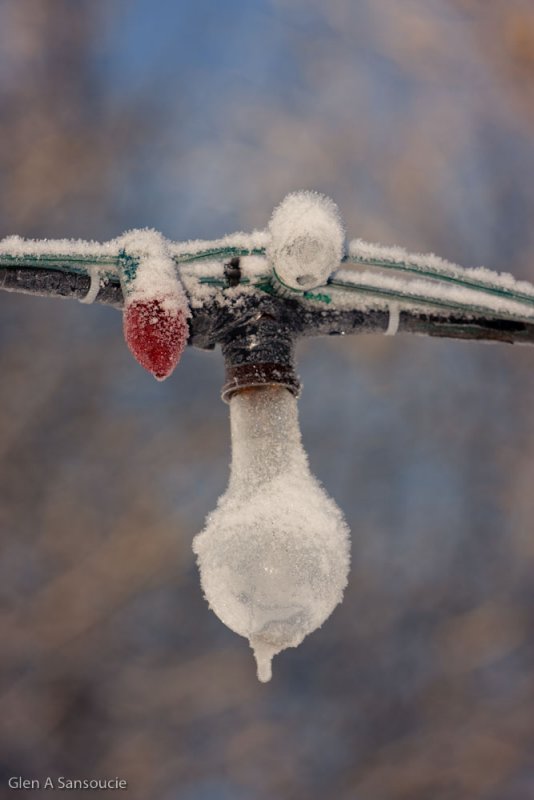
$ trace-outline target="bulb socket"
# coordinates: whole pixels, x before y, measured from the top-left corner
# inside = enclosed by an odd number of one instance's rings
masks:
[[[222,388],[221,397],[224,402],[229,403],[234,394],[250,389],[268,386],[282,386],[288,389],[294,396],[298,397],[300,392],[300,384],[292,366],[275,363],[261,363],[257,364],[242,364],[235,366],[226,366],[225,382]]]
[[[225,382],[222,389],[222,400],[228,403],[235,393],[249,389],[267,386],[283,386],[296,396],[300,395],[300,384],[294,368],[294,332],[273,314],[260,311],[249,318],[241,325],[235,327],[229,337],[221,343],[225,366]]]

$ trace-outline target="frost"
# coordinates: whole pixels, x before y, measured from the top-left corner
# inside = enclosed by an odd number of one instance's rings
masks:
[[[233,396],[230,404],[233,460],[228,490],[220,499],[216,510],[207,517],[205,530],[194,538],[193,548],[198,557],[203,590],[211,608],[229,628],[248,639],[256,657],[259,680],[270,680],[272,657],[284,649],[299,645],[306,635],[321,626],[342,598],[349,567],[349,532],[341,512],[310,472],[299,431],[296,399],[283,387],[267,387]]]
[[[397,301],[400,310],[419,311],[437,308],[448,314],[457,310],[472,317],[480,314],[530,322],[534,321],[534,305],[526,301],[512,299],[501,295],[489,294],[482,289],[418,278],[411,280],[379,272],[339,270],[334,274],[331,286],[327,288],[338,309],[362,308],[388,308],[393,300]]]
[[[243,281],[234,287],[225,286],[223,293],[217,281],[224,282],[224,265],[219,261],[213,261],[203,262],[200,275],[199,264],[185,264],[180,267],[181,278],[189,296],[191,308],[200,308],[215,302],[220,306],[224,305],[236,308],[244,304],[245,300],[257,294],[256,281],[268,277],[266,258],[259,256],[245,256],[240,258],[240,265]],[[214,282],[210,283],[211,278]]]
[[[516,280],[510,273],[498,273],[484,267],[466,268],[448,261],[432,253],[423,254],[417,253],[410,253],[399,246],[385,246],[369,243],[358,238],[349,243],[348,250],[348,256],[349,260],[353,259],[359,263],[384,262],[384,266],[389,266],[394,269],[413,268],[413,272],[420,273],[422,277],[432,277],[439,278],[448,277],[460,281],[464,279],[475,282],[490,288],[497,287],[523,293],[534,299],[534,287],[529,282]]]
[[[178,271],[169,249],[167,240],[159,233],[152,229],[131,230],[114,241],[119,248],[130,259],[134,259],[137,263],[132,266],[128,260],[121,276],[126,301],[160,299],[165,309],[169,311],[180,310],[187,317],[191,316],[186,295],[180,280]]]
[[[270,240],[267,247],[266,255],[281,282],[291,288],[305,290],[325,284],[328,277],[339,264],[343,256],[344,238],[344,229],[337,206],[330,198],[315,192],[304,191],[289,194],[274,211],[269,224]]]
[[[10,236],[0,240],[0,253],[20,258],[27,256],[43,257],[58,256],[73,258],[80,257],[86,259],[93,259],[97,260],[102,257],[111,256],[116,256],[118,252],[117,239],[104,243],[93,241],[62,239],[51,240],[47,239],[37,240],[25,239],[18,236]]]
[[[215,240],[192,240],[184,242],[170,242],[169,244],[171,253],[178,261],[185,256],[195,255],[209,251],[216,251],[231,248],[247,251],[262,250],[268,245],[269,239],[269,233],[265,230],[255,231],[249,233],[239,232],[227,235]]]
[[[90,302],[97,298],[100,283],[121,281],[127,306],[135,302],[151,303],[156,300],[167,313],[189,318],[190,310],[215,305],[237,310],[262,291],[285,293],[304,306],[336,311],[383,309],[391,311],[388,333],[396,332],[398,312],[455,314],[467,319],[482,316],[530,322],[534,321],[534,286],[504,273],[496,273],[484,268],[465,269],[433,254],[411,254],[399,247],[385,247],[356,239],[349,243],[347,258],[343,258],[344,234],[337,207],[332,200],[314,192],[305,191],[289,194],[274,211],[267,230],[235,233],[212,241],[170,242],[154,230],[131,231],[108,242],[73,240],[27,240],[13,235],[0,241],[0,266],[4,269],[19,266],[67,270],[91,276],[91,285],[84,301]],[[224,277],[224,262],[238,254],[243,278],[238,286],[229,286]],[[369,267],[368,271],[337,269],[342,261]],[[53,293],[53,281],[42,281],[41,294]],[[185,338],[175,325],[173,336],[176,340]],[[25,289],[4,286],[7,290],[21,291]]]
[[[188,299],[169,249],[167,240],[155,230],[132,230],[116,241],[120,247],[121,259],[120,263],[121,281],[125,302],[123,315],[125,339],[131,352],[139,363],[159,380],[163,380],[172,373],[180,359],[188,339],[187,319],[191,316]]]
[[[174,311],[164,307],[164,302],[157,299],[136,299],[125,305],[123,315],[125,339],[130,350],[138,362],[158,380],[163,380],[171,374],[177,365],[186,346],[189,333],[185,316],[179,309]]]

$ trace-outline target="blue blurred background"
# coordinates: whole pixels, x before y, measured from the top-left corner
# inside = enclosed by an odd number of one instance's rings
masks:
[[[318,633],[276,659],[273,682],[259,685],[248,645],[221,625],[203,602],[190,542],[227,483],[229,452],[227,409],[220,401],[221,355],[188,351],[173,378],[159,385],[138,367],[123,344],[120,314],[110,309],[3,293],[0,297],[0,623],[1,657],[0,772],[4,787],[9,776],[124,777],[132,798],[166,800],[526,800],[534,795],[534,497],[533,352],[526,348],[380,336],[305,342],[299,350],[302,431],[314,471],[344,510],[353,533],[353,568],[344,603]],[[131,227],[153,226],[171,239],[206,238],[266,225],[274,205],[291,189],[313,188],[333,196],[342,210],[350,236],[439,254],[468,266],[481,264],[534,281],[534,11],[530,0],[344,0],[170,1],[160,0],[5,0],[0,6],[0,235],[108,239]]]

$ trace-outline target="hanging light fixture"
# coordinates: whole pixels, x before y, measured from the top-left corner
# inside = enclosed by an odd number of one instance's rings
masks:
[[[349,532],[341,512],[310,471],[298,424],[297,399],[284,385],[267,385],[240,389],[230,399],[232,458],[230,482],[215,511],[208,516],[204,531],[195,538],[193,548],[198,557],[203,590],[211,608],[229,628],[248,639],[255,655],[260,682],[271,680],[271,658],[282,650],[299,645],[305,637],[325,621],[342,598],[349,568]]]

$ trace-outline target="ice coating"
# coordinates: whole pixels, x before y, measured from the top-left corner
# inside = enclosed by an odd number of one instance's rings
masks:
[[[279,651],[275,646],[253,636],[250,640],[250,644],[253,651],[257,666],[257,676],[259,681],[264,683],[270,681],[272,677],[272,659]]]
[[[213,513],[208,516],[204,530],[194,538],[193,548],[198,558],[203,591],[212,609],[228,627],[249,640],[257,661],[259,681],[270,681],[272,657],[284,649],[297,646],[311,632],[322,624],[342,598],[349,567],[349,532],[340,510],[312,475],[301,443],[296,399],[283,387],[263,387],[234,395],[230,404],[233,457],[229,487]]]
[[[476,267],[466,268],[445,259],[432,253],[411,253],[399,246],[386,246],[367,242],[360,239],[354,239],[347,245],[349,262],[352,258],[357,263],[365,263],[371,261],[382,261],[392,267],[396,265],[408,266],[412,272],[428,278],[437,277],[447,277],[461,280],[466,279],[473,281],[473,286],[477,281],[481,287],[498,288],[520,293],[534,299],[534,286],[528,282],[519,280],[510,274],[503,272],[499,273],[483,267]]]
[[[266,251],[266,255],[281,282],[290,288],[302,290],[310,289],[325,284],[328,277],[339,265],[343,256],[345,233],[337,205],[329,198],[316,192],[301,191],[289,194],[275,209],[269,224],[271,238]]]
[[[351,240],[347,249],[347,262],[372,267],[372,271],[337,270],[344,249],[343,232],[336,205],[321,194],[301,190],[287,196],[275,210],[267,230],[231,234],[212,241],[171,242],[154,230],[133,230],[107,242],[59,239],[30,240],[13,235],[0,240],[0,264],[2,268],[37,267],[68,270],[92,276],[91,287],[84,301],[88,303],[96,300],[100,287],[121,276],[127,302],[132,302],[134,292],[146,300],[157,299],[165,309],[179,308],[187,320],[191,308],[198,309],[213,303],[235,309],[259,294],[255,282],[269,276],[274,266],[279,279],[290,289],[298,289],[295,300],[305,306],[324,307],[325,296],[331,310],[350,310],[391,309],[394,302],[400,312],[421,313],[430,311],[453,312],[468,318],[481,315],[530,322],[534,319],[534,285],[505,273],[497,273],[482,267],[467,269],[432,254],[410,253],[401,248],[368,243],[360,239]],[[250,255],[242,254],[240,266],[245,280],[235,288],[224,286],[224,264],[228,254],[216,253],[227,248],[254,252]],[[124,254],[137,260],[138,266],[134,284],[130,279],[124,286]],[[333,270],[333,281],[316,297],[309,290],[325,283]],[[54,294],[54,284],[43,282],[39,294]],[[22,288],[2,285],[2,291],[27,291]]]
[[[127,232],[114,242],[119,244],[125,259],[121,271],[121,280],[126,302],[137,300],[145,301],[158,298],[166,310],[181,310],[186,317],[191,316],[186,295],[170,251],[169,242],[157,231],[150,229],[140,229]]]

